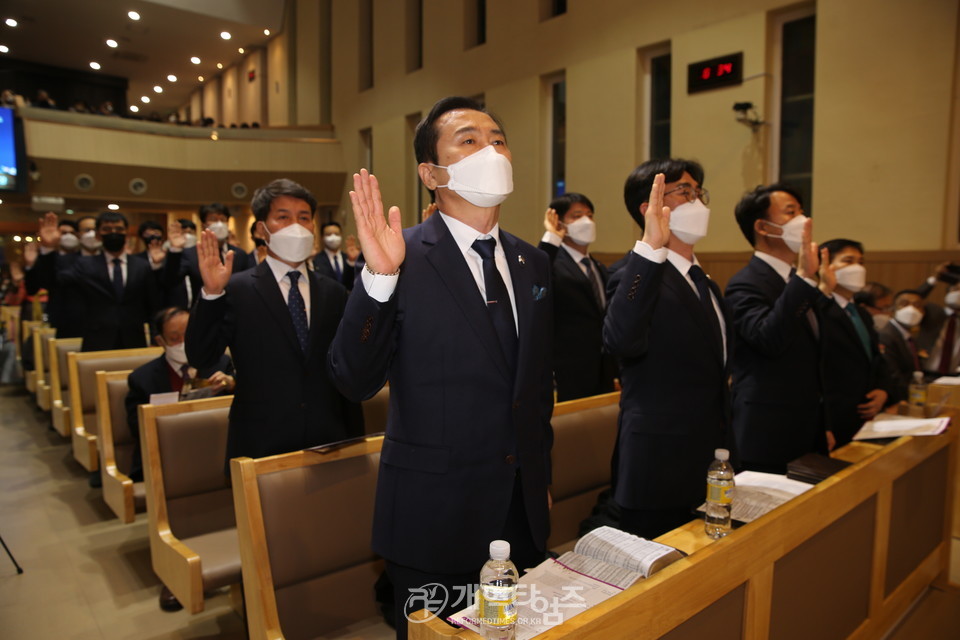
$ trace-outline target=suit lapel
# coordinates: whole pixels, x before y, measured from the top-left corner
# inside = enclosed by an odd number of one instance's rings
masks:
[[[321,298],[320,289],[317,280],[319,276],[313,272],[308,271],[308,279],[310,291],[310,328],[307,354],[311,354],[314,348],[315,336],[319,335],[319,327],[322,320],[321,308],[324,302]]]
[[[559,250],[555,264],[555,268],[560,268],[572,282],[576,283],[576,289],[583,298],[597,307],[596,299],[594,295],[592,286],[586,274],[584,274],[580,266],[562,246]]]
[[[706,342],[712,345],[711,348],[718,360],[722,362],[722,345],[715,345],[715,340],[711,338],[713,330],[709,325],[706,318],[698,296],[684,276],[668,259],[664,276],[664,285],[672,290],[689,315],[693,317],[700,328],[700,334],[705,337]],[[718,300],[722,300],[717,286],[712,280],[708,280],[709,286]],[[725,313],[724,321],[728,330],[731,325]]]
[[[302,351],[293,326],[293,322],[288,308],[284,301],[280,288],[268,263],[264,260],[253,272],[254,288],[263,300],[266,307],[277,322],[293,348],[300,354]],[[315,305],[311,304],[312,310]]]
[[[515,379],[515,386],[518,381],[526,380],[530,370],[532,355],[532,337],[536,330],[533,326],[534,304],[534,287],[541,283],[535,282],[535,273],[532,267],[526,266],[526,257],[521,254],[515,237],[500,230],[500,240],[503,247],[511,277],[517,311],[518,341],[517,369]],[[561,249],[561,253],[566,254],[565,250]]]
[[[503,354],[499,339],[473,277],[457,244],[440,216],[434,215],[424,224],[423,239],[426,260],[430,263],[464,315],[467,321],[484,346],[486,352],[490,354],[501,373],[509,379],[514,378]]]
[[[101,289],[104,294],[115,299],[115,291],[113,287],[111,275],[107,267],[107,259],[102,255],[96,256],[83,256],[82,259],[86,259],[86,265],[90,271],[90,283]]]

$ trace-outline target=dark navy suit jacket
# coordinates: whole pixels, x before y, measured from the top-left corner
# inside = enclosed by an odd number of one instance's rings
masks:
[[[433,573],[460,573],[476,570],[486,561],[489,542],[501,536],[518,471],[528,520],[534,540],[542,549],[550,531],[546,496],[550,470],[552,391],[550,364],[552,309],[549,260],[542,251],[501,230],[500,238],[509,266],[517,308],[519,341],[516,370],[510,370],[481,295],[462,253],[439,214],[421,224],[404,231],[406,254],[396,290],[389,301],[381,304],[369,296],[361,282],[354,288],[331,352],[330,365],[340,389],[353,400],[369,398],[390,380],[390,408],[379,473],[373,536],[373,550],[394,563]]]
[[[353,289],[356,271],[355,266],[347,264],[345,254],[341,253],[341,274],[339,278],[337,277],[330,259],[325,250],[321,250],[315,257],[313,263],[315,271],[337,281],[341,284],[349,291]]]

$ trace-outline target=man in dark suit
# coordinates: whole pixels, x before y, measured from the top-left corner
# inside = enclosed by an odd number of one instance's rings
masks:
[[[327,351],[338,326],[348,295],[341,285],[307,270],[305,262],[313,250],[313,219],[317,201],[308,190],[289,180],[279,179],[256,191],[250,205],[267,238],[268,257],[254,269],[232,274],[233,261],[241,254],[230,250],[222,263],[218,239],[210,228],[204,231],[197,247],[203,288],[187,329],[186,346],[189,363],[202,371],[216,364],[228,346],[237,372],[237,384],[229,420],[227,459],[244,455],[255,458],[298,450],[363,434],[362,415],[358,406],[347,402],[331,383],[325,364]],[[175,229],[170,243],[178,242]]]
[[[731,326],[719,287],[705,275],[694,254],[694,244],[706,235],[709,213],[704,204],[709,194],[701,188],[704,170],[695,162],[677,159],[648,161],[636,168],[626,180],[624,194],[628,212],[645,232],[616,275],[604,325],[604,344],[620,360],[622,389],[619,434],[614,460],[615,500],[621,507],[621,528],[650,539],[693,519],[693,510],[703,501],[705,474],[717,447],[723,446],[729,420],[728,351],[732,341],[728,332]]]
[[[819,328],[814,309],[822,295],[818,289],[819,251],[811,239],[813,222],[804,215],[800,194],[789,186],[775,184],[759,187],[742,198],[734,210],[738,226],[756,251],[750,262],[730,279],[725,294],[733,318],[736,357],[732,362],[733,431],[741,464],[747,469],[784,474],[788,462],[810,452],[826,453],[828,449],[821,413]]]
[[[344,245],[341,225],[335,221],[329,221],[321,224],[321,250],[314,259],[314,268],[316,272],[331,278],[343,285],[348,291],[352,291],[355,277],[355,267],[358,254],[355,243],[349,237],[344,252],[340,249]]]
[[[553,366],[557,401],[563,401],[612,392],[617,371],[615,359],[603,349],[602,336],[603,320],[606,304],[607,268],[589,254],[589,245],[597,238],[593,204],[585,195],[571,192],[554,199],[547,210],[544,223],[546,231],[538,247],[551,258],[553,274],[554,324]]]
[[[49,213],[42,219],[40,231],[42,250],[48,252],[38,258],[36,267],[45,273],[44,281],[55,281],[57,290],[76,289],[84,299],[86,309],[82,321],[82,351],[91,351],[142,347],[147,345],[144,326],[161,306],[161,296],[157,276],[146,261],[129,258],[126,249],[128,223],[126,217],[115,211],[105,211],[97,217],[96,234],[103,244],[103,254],[66,259],[53,251],[58,244],[60,235],[55,214]]]
[[[139,258],[145,260],[153,260],[157,262],[162,262],[164,252],[162,247],[163,243],[163,227],[155,221],[148,220],[141,223],[138,228],[138,236],[142,242],[145,249],[141,252],[132,254],[133,257]]]
[[[511,543],[511,557],[521,571],[542,561],[549,527],[548,490],[550,471],[552,388],[549,362],[552,339],[552,307],[549,259],[540,251],[498,227],[500,204],[512,190],[511,158],[502,126],[471,98],[446,98],[437,102],[417,128],[414,143],[421,182],[435,193],[439,211],[421,224],[402,232],[399,209],[392,207],[386,223],[377,180],[364,169],[355,176],[351,197],[366,264],[352,294],[331,351],[330,366],[339,387],[355,401],[371,397],[390,379],[390,411],[381,458],[374,519],[373,550],[386,559],[387,573],[395,587],[398,637],[406,638],[404,614],[429,606],[423,588],[437,582],[455,597],[429,608],[443,616],[454,610],[456,589],[475,584],[492,540],[502,538]]]
[[[167,256],[163,272],[164,286],[168,293],[167,300],[174,306],[190,308],[196,303],[203,283],[199,266],[197,246],[187,248],[183,242],[174,243],[171,238],[171,244]],[[199,207],[199,216],[202,227],[206,230],[211,230],[218,242],[218,248],[221,261],[225,260],[226,254],[230,251],[235,252],[232,267],[234,275],[256,265],[244,250],[227,242],[229,234],[228,222],[231,214],[228,208],[219,202]]]
[[[852,299],[854,294],[864,287],[866,280],[863,246],[858,242],[845,239],[835,239],[821,244],[820,289],[825,297],[818,301],[822,352],[822,385],[824,397],[825,429],[831,433],[837,447],[849,442],[865,421],[870,420],[889,404],[889,376],[879,350],[879,341],[870,314],[856,305]]]
[[[927,303],[924,319],[921,323],[921,336],[925,324],[940,325],[929,351],[930,355],[926,362],[927,371],[935,376],[956,375],[960,372],[960,320],[960,283],[953,282],[949,287],[945,295],[943,308],[931,303]],[[931,322],[930,317],[935,314],[939,316],[939,320],[935,318]]]
[[[902,290],[894,296],[894,313],[891,321],[878,332],[881,353],[888,372],[890,383],[890,404],[908,400],[909,385],[913,380],[915,371],[923,372],[929,370],[928,361],[937,334],[934,330],[925,340],[921,338],[921,328],[925,322],[933,321],[939,326],[943,324],[943,310],[937,305],[926,303],[918,290]],[[939,313],[939,318],[933,319],[928,316]],[[930,315],[926,312],[929,308],[933,309]]]

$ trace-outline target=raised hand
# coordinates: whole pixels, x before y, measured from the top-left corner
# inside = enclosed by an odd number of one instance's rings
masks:
[[[186,237],[183,231],[182,225],[177,221],[169,222],[167,234],[170,247],[176,249],[180,250],[185,247]]]
[[[58,227],[59,223],[57,215],[52,212],[47,212],[43,217],[39,219],[39,229],[38,234],[40,238],[42,246],[49,248],[55,248],[58,246],[61,234]]]
[[[202,232],[197,245],[199,269],[203,283],[203,290],[209,295],[218,295],[224,291],[231,275],[234,256],[233,249],[227,252],[224,262],[221,262],[219,243],[213,231],[207,229]]]
[[[361,169],[360,173],[353,176],[354,190],[349,192],[357,226],[358,234],[368,269],[378,273],[391,274],[397,272],[405,257],[405,245],[401,225],[401,213],[398,207],[392,206],[388,211],[389,222],[384,218],[382,199],[377,179],[365,169]]]
[[[817,243],[812,241],[812,219],[808,218],[804,223],[801,249],[798,253],[797,275],[803,278],[812,278],[817,275],[820,268],[819,252]]]
[[[819,288],[824,295],[831,296],[837,285],[837,279],[835,274],[836,268],[830,263],[828,250],[824,248],[820,250],[820,264],[819,271],[820,279]]]
[[[26,244],[23,249],[23,256],[24,266],[27,268],[31,268],[35,263],[39,254],[39,248],[37,243],[30,242]],[[12,268],[15,263],[11,263],[11,270]]]
[[[360,254],[360,248],[356,237],[352,235],[348,235],[345,240],[344,243],[343,251],[346,257],[347,262],[351,264],[355,263]]]
[[[663,199],[665,179],[664,174],[657,174],[653,183],[647,209],[644,214],[645,222],[643,241],[654,249],[659,249],[666,245],[670,237],[669,221],[671,212],[670,208],[663,205]]]
[[[548,208],[545,213],[544,220],[544,226],[545,230],[558,236],[562,239],[565,238],[566,230],[563,224],[559,222],[559,217],[555,209],[551,208]]]

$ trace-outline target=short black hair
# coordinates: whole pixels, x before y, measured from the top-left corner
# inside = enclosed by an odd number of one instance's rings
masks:
[[[86,220],[93,220],[96,222],[97,217],[89,215],[88,215],[80,217],[76,220],[78,228],[79,230],[79,224]]]
[[[878,301],[892,294],[891,289],[885,285],[877,282],[867,282],[862,290],[854,294],[854,301],[858,304],[869,307],[878,308]]]
[[[96,230],[99,230],[103,224],[107,223],[122,222],[125,228],[129,228],[129,223],[126,217],[118,211],[107,210],[100,213],[96,219]]]
[[[207,216],[214,213],[222,214],[229,219],[231,216],[229,209],[224,204],[217,202],[203,205],[199,208],[198,214],[201,224],[205,224]]]
[[[413,141],[416,160],[420,163],[438,163],[437,145],[440,136],[435,123],[446,113],[455,110],[473,110],[486,114],[491,117],[501,131],[506,136],[504,128],[498,117],[487,110],[482,104],[471,98],[456,96],[444,98],[435,103],[428,114],[420,122],[416,128]]]
[[[624,199],[628,212],[643,230],[646,222],[640,210],[641,205],[648,202],[650,193],[655,177],[659,173],[663,173],[667,182],[672,182],[680,179],[685,171],[702,187],[704,180],[704,171],[701,165],[695,161],[675,158],[655,159],[643,163],[633,170],[626,180],[624,187]]]
[[[904,290],[897,291],[893,297],[895,303],[901,295],[910,294],[915,295],[921,298],[921,301],[924,297],[923,294],[919,291],[915,289],[902,289]]]
[[[575,192],[568,192],[554,199],[550,202],[549,207],[555,210],[560,221],[572,206],[577,203],[585,205],[591,212],[595,211],[593,203],[585,195]]]
[[[196,224],[190,219],[183,218],[176,221],[181,225],[181,228],[185,230],[190,229],[196,231]]]
[[[62,219],[58,221],[58,226],[68,226],[72,228],[76,232],[79,230],[78,223],[71,219]]]
[[[841,239],[833,239],[820,244],[820,249],[826,249],[828,253],[828,258],[832,261],[836,255],[845,249],[851,247],[858,250],[860,253],[865,255],[863,245],[859,242],[853,240],[840,238]]]
[[[148,220],[143,222],[139,225],[137,235],[142,238],[145,231],[150,230],[156,230],[161,232],[161,235],[164,230],[162,226],[156,222],[151,220]]]
[[[801,194],[795,188],[783,183],[775,183],[770,185],[759,185],[753,191],[746,193],[735,207],[735,218],[744,236],[752,246],[755,246],[755,221],[760,220],[765,220],[770,204],[770,197],[773,192],[780,191],[787,193],[795,198],[802,208],[803,202]]]
[[[320,232],[322,236],[327,226],[335,226],[342,232],[342,225],[338,222],[334,220],[330,220],[325,222],[320,225]]]
[[[316,199],[311,192],[299,184],[289,179],[282,178],[273,181],[267,185],[256,190],[251,201],[251,207],[256,221],[265,221],[269,213],[271,205],[274,199],[281,196],[286,196],[305,201],[310,206],[311,214],[316,213],[317,203]]]
[[[163,336],[163,329],[166,323],[175,316],[181,313],[189,313],[189,311],[182,307],[173,306],[173,307],[164,308],[155,314],[152,321],[151,328],[154,336]]]

